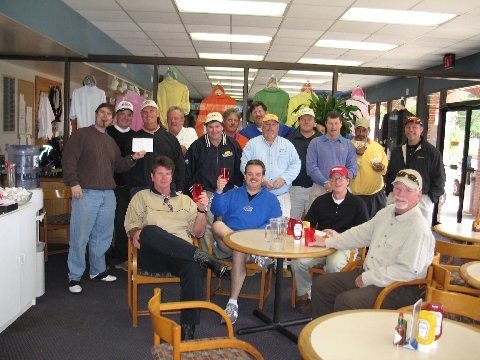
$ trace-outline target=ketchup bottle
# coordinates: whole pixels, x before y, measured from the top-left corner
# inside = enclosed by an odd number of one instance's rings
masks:
[[[302,238],[303,230],[303,224],[301,220],[296,220],[293,226],[293,235],[294,239],[298,241]]]
[[[435,302],[428,302],[426,306],[426,310],[433,312],[436,316],[435,338],[435,340],[438,340],[442,334],[442,322],[444,315],[443,305],[441,303]]]

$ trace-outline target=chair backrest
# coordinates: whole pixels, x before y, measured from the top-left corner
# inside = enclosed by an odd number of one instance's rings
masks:
[[[359,248],[357,253],[357,249],[352,249],[350,252],[348,263],[339,271],[344,272],[345,272],[353,270],[362,267],[366,256],[367,250],[366,246],[362,248]]]
[[[440,240],[436,240],[435,251],[441,255],[441,263],[442,267],[446,271],[437,268],[434,274],[433,285],[437,287],[440,286],[445,290],[480,295],[480,290],[466,285],[460,276],[460,267],[463,261],[476,261],[480,260],[480,246],[457,243],[446,242]],[[447,263],[443,262],[445,256],[450,257]]]
[[[445,312],[447,313],[465,317],[476,321],[480,321],[480,298],[476,296],[453,292],[437,289],[432,286],[427,286],[426,301],[431,301],[438,302],[442,304]]]

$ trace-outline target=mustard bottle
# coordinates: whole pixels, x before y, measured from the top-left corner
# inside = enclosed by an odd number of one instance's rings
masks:
[[[431,312],[427,310],[421,310],[418,318],[416,330],[416,338],[418,345],[418,350],[428,350],[428,345],[432,344],[435,339],[436,317],[435,313]]]

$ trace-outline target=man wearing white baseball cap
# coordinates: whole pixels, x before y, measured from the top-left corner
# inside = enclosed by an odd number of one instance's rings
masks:
[[[116,173],[115,171],[114,176],[116,186],[114,190],[116,200],[116,204],[114,226],[114,237],[113,260],[117,269],[121,269],[127,272],[127,243],[128,239],[124,227],[124,221],[126,212],[130,198],[128,180],[128,172]],[[131,153],[129,146],[132,138],[135,133],[130,127],[133,119],[134,108],[131,102],[123,100],[118,103],[115,108],[115,123],[107,128],[107,133],[114,139],[120,150],[122,157]]]
[[[186,174],[185,178],[186,186],[185,193],[188,193],[193,184],[202,184],[210,200],[217,188],[217,183],[220,173],[220,168],[227,168],[231,172],[228,181],[223,190],[225,192],[236,186],[241,186],[243,182],[243,176],[240,172],[240,161],[242,153],[240,146],[236,140],[225,135],[223,128],[223,116],[218,112],[210,112],[207,116],[205,122],[206,133],[193,142],[187,151],[185,159],[186,169]],[[206,251],[211,243],[212,239],[211,229],[213,221],[213,215],[209,209],[207,216],[207,224],[204,237],[200,241],[200,249]],[[215,253],[220,258],[225,257],[221,252]]]
[[[422,176],[414,169],[405,169],[398,172],[393,182],[393,197],[394,203],[382,209],[369,221],[339,234],[332,230],[326,230],[327,238],[315,235],[315,245],[345,250],[351,248],[370,247],[362,268],[347,272],[326,274],[315,278],[312,287],[312,314],[314,318],[336,311],[372,308],[377,297],[383,288],[396,281],[407,281],[424,278],[433,259],[435,242],[430,226],[422,214],[418,204],[422,196]],[[395,309],[412,304],[421,296],[422,290],[419,286],[404,286],[394,290],[383,302],[382,308]]]
[[[154,160],[157,156],[162,155],[168,156],[175,164],[174,178],[172,182],[172,189],[176,191],[183,191],[185,184],[185,162],[180,144],[176,137],[168,132],[160,125],[159,118],[159,108],[155,101],[151,100],[145,100],[141,106],[141,114],[143,122],[143,128],[135,133],[134,138],[153,139],[153,152],[147,152],[144,158],[139,160],[129,174],[131,183],[130,195],[132,196],[140,190],[150,188],[151,186],[151,167]]]

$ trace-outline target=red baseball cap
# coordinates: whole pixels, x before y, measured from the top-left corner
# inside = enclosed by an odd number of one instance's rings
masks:
[[[338,166],[334,166],[330,169],[330,173],[329,176],[331,177],[334,173],[338,173],[348,178],[348,170],[345,166],[337,165]]]

